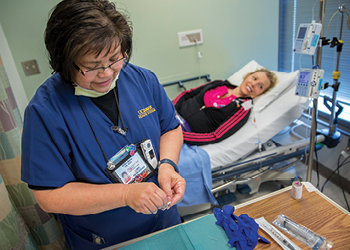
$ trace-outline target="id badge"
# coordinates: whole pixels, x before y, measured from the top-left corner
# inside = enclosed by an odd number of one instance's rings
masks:
[[[107,167],[105,170],[114,182],[127,184],[136,183],[148,180],[153,174],[157,166],[157,158],[155,155],[152,144],[150,140],[145,140],[141,143],[131,144],[124,147],[113,156],[107,163]]]

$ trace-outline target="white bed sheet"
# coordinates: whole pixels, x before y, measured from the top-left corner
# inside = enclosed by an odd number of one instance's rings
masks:
[[[298,79],[296,77],[293,82],[283,93],[260,112],[254,111],[254,108],[253,108],[248,121],[242,128],[233,135],[226,139],[218,143],[201,146],[199,147],[203,149],[209,154],[211,165],[211,169],[217,169],[221,167],[228,166],[238,160],[253,152],[257,147],[259,140],[263,143],[270,139],[296,119],[302,114],[302,111],[306,109],[308,104],[308,99],[304,97],[295,96],[295,89]],[[254,116],[256,120],[256,125],[254,122]]]

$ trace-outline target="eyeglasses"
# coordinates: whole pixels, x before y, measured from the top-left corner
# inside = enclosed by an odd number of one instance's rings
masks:
[[[126,54],[125,56],[112,63],[108,66],[107,67],[103,67],[95,68],[90,70],[84,71],[79,68],[73,61],[73,64],[74,68],[84,76],[90,72],[94,73],[96,75],[100,73],[102,73],[107,69],[109,68],[113,70],[117,70],[117,68],[116,67],[118,62],[122,60],[125,62],[126,62],[127,58]]]

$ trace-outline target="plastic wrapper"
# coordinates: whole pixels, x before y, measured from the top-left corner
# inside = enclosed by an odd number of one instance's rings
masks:
[[[307,246],[314,250],[324,250],[331,249],[333,245],[333,242],[317,234],[311,230],[299,224],[298,224],[291,220],[287,217],[283,215],[280,215],[276,217],[272,223],[282,230],[286,232]]]

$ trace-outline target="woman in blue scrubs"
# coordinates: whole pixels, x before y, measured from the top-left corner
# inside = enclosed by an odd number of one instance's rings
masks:
[[[27,107],[25,112],[22,145],[22,181],[27,182],[40,206],[46,212],[55,213],[62,223],[67,243],[71,249],[98,249],[125,241],[178,224],[180,220],[176,205],[183,197],[185,191],[186,183],[176,170],[183,139],[181,129],[175,116],[175,110],[154,73],[129,63],[132,52],[132,28],[126,18],[116,10],[114,4],[103,0],[64,0],[55,7],[48,21],[45,33],[45,44],[49,53],[50,65],[55,73],[41,85]],[[125,146],[141,142],[145,139],[151,139],[155,154],[160,162],[157,170],[147,181],[130,184],[115,183],[106,172],[107,161]]]

